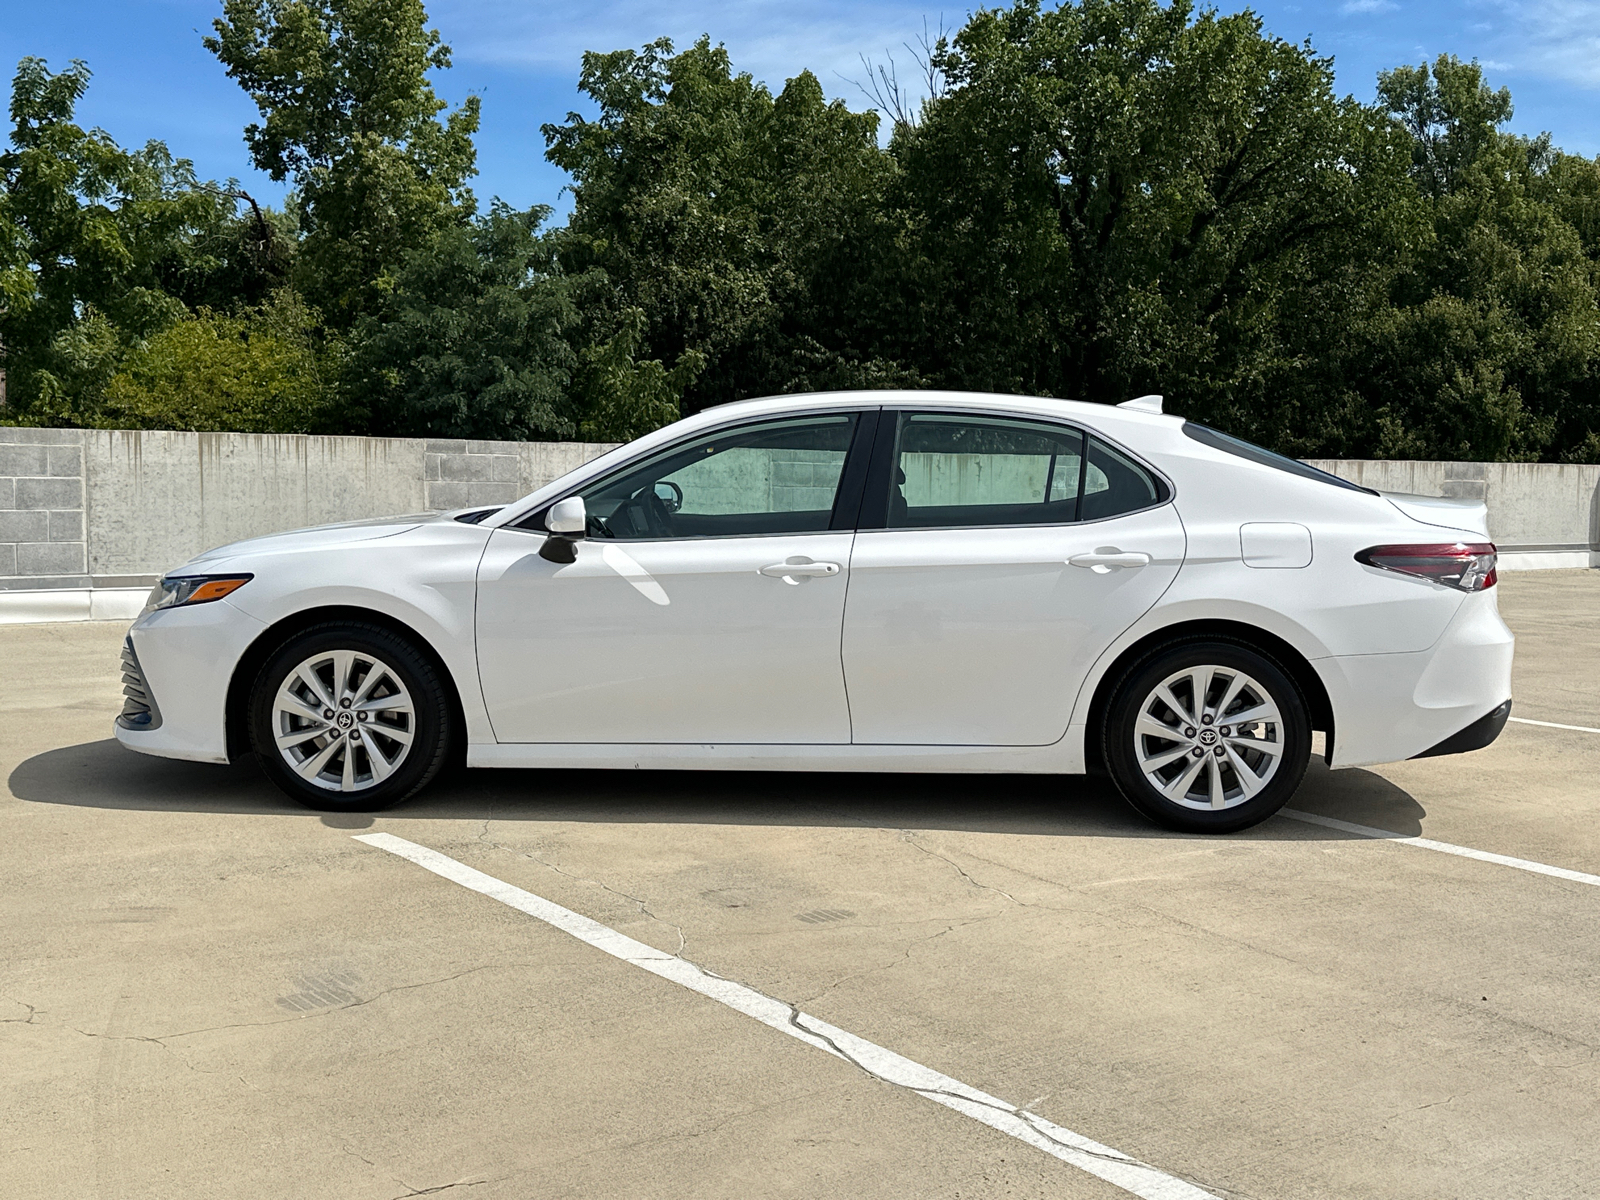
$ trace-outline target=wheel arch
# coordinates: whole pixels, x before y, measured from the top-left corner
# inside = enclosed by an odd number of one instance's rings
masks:
[[[269,657],[289,639],[317,625],[340,621],[358,622],[377,626],[405,639],[427,658],[442,679],[449,700],[453,725],[458,735],[455,739],[457,758],[465,755],[466,718],[457,681],[444,658],[425,636],[402,620],[377,610],[349,605],[325,605],[301,610],[282,618],[260,632],[237,661],[230,679],[226,700],[225,727],[227,754],[230,761],[251,750],[249,731],[250,693],[257,677]]]
[[[1168,647],[1199,641],[1221,640],[1245,646],[1274,660],[1296,684],[1306,701],[1312,729],[1325,732],[1325,758],[1331,762],[1335,733],[1331,698],[1318,672],[1300,650],[1280,636],[1248,623],[1224,619],[1195,619],[1154,630],[1125,648],[1099,677],[1088,711],[1084,743],[1085,764],[1089,770],[1099,772],[1105,769],[1101,748],[1103,729],[1112,695],[1129,670]]]

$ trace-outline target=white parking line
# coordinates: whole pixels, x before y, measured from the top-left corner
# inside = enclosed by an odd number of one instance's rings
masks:
[[[1310,813],[1284,808],[1279,815],[1369,838],[1378,839],[1496,864],[1594,886],[1600,886],[1600,876],[1426,838],[1406,835]]]
[[[1510,717],[1511,722],[1565,730],[1600,734],[1600,728],[1587,727],[1542,721],[1524,718]]]
[[[1144,1200],[1219,1200],[1214,1194],[827,1023],[746,986],[711,974],[690,962],[637,941],[562,906],[469,867],[431,849],[385,833],[354,835],[354,839],[404,858],[444,878],[496,900],[548,924],[608,954],[714,1000],[810,1046],[851,1063],[874,1078],[908,1090],[1009,1135]]]

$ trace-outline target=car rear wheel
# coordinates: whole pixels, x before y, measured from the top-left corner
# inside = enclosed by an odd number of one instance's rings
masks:
[[[1309,758],[1310,728],[1305,701],[1288,674],[1267,656],[1239,644],[1206,641],[1172,645],[1135,665],[1116,686],[1104,730],[1103,756],[1121,793],[1138,811],[1169,828],[1193,832],[1231,832],[1254,825],[1278,811],[1298,788]]]
[[[449,750],[451,708],[437,669],[406,640],[379,626],[343,623],[318,626],[297,635],[273,653],[258,675],[252,695],[250,728],[253,746],[266,773],[288,795],[317,810],[371,811],[397,803],[426,786],[444,764]]]

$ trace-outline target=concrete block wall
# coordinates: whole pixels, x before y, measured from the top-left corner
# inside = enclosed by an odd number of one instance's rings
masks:
[[[0,590],[88,587],[83,449],[79,432],[0,427]]]
[[[325,523],[510,502],[613,447],[578,443],[525,443],[150,431],[58,430],[0,427],[0,600],[29,613],[87,613],[100,596],[122,591],[141,596],[161,573],[206,549],[253,536]]]

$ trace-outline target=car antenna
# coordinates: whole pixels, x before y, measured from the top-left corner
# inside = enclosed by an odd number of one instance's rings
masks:
[[[1159,394],[1148,394],[1120,403],[1116,407],[1142,412],[1161,414],[1163,410],[1163,396]]]

